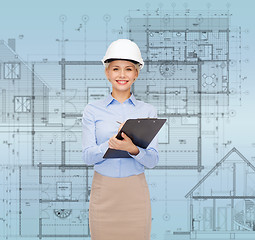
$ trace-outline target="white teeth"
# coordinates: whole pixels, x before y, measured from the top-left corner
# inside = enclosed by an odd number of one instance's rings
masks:
[[[123,81],[117,80],[117,82],[123,84],[127,82],[128,81]]]

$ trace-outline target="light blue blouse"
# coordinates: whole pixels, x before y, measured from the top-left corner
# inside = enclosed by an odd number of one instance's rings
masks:
[[[138,147],[139,152],[136,156],[130,154],[131,158],[102,158],[108,147],[108,140],[118,132],[119,124],[115,121],[124,122],[128,119],[145,118],[157,118],[157,110],[151,105],[142,101],[136,100],[133,94],[123,103],[119,102],[110,95],[102,100],[95,101],[86,105],[83,114],[82,123],[83,129],[82,146],[83,160],[88,165],[94,165],[94,170],[105,176],[114,177],[125,177],[133,175],[137,175],[144,172],[144,166],[151,168],[155,167],[158,162],[158,153],[157,146],[158,148],[157,135],[152,141],[149,146],[145,149]]]

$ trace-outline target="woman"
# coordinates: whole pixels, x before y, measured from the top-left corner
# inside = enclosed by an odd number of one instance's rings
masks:
[[[157,115],[155,108],[149,104],[136,100],[130,90],[144,64],[139,48],[135,43],[127,39],[120,39],[111,43],[107,50],[106,54],[102,61],[105,67],[105,73],[107,78],[112,85],[112,91],[110,95],[104,99],[90,103],[86,106],[83,115],[83,159],[87,165],[94,165],[94,173],[91,189],[89,211],[89,223],[92,240],[149,240],[151,228],[151,212],[150,197],[148,187],[144,173],[144,167],[153,168],[158,162],[157,140],[155,137],[150,145],[145,149],[135,146],[130,138],[122,132],[123,140],[117,140],[116,135],[127,119],[142,118],[155,118]],[[108,148],[123,150],[128,152],[131,158],[102,158]]]

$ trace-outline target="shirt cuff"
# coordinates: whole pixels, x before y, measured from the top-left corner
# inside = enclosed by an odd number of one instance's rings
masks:
[[[145,153],[145,149],[142,148],[137,146],[137,147],[139,151],[140,152],[136,155],[133,155],[129,153],[128,154],[133,158],[136,160],[138,160],[138,161],[142,159],[144,156],[146,152]]]
[[[99,147],[101,153],[105,154],[105,153],[109,147],[108,142],[107,140],[106,142],[102,143]]]

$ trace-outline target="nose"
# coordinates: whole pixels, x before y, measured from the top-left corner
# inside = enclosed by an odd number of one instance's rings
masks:
[[[120,77],[123,78],[125,77],[125,70],[123,68],[120,72]]]

